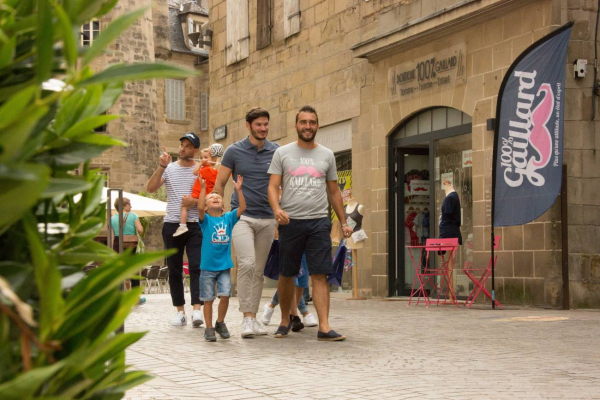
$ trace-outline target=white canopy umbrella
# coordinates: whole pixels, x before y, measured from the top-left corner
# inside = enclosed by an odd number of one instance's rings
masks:
[[[123,191],[123,197],[128,198],[131,202],[133,212],[140,217],[165,216],[167,208],[167,203],[162,201],[157,200],[146,197]],[[111,191],[111,208],[112,214],[116,214],[117,212],[114,207],[114,202],[118,197],[118,191]],[[102,202],[106,202],[108,198],[108,189],[103,187]]]
[[[140,217],[162,216],[166,215],[167,203],[165,202],[138,195],[123,191],[123,197],[127,198],[131,201],[132,211]],[[114,206],[114,202],[118,197],[118,191],[114,190],[111,193],[111,210],[113,215],[117,213]],[[101,202],[107,202],[108,198],[108,189],[103,187]],[[77,202],[81,199],[81,194],[74,196],[74,201]]]

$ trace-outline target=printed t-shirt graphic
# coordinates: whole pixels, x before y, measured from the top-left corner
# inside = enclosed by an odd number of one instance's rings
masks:
[[[292,219],[312,219],[328,217],[329,209],[326,187],[326,181],[337,181],[337,173],[335,159],[332,151],[320,145],[313,149],[305,149],[300,147],[294,142],[276,149],[268,173],[272,174],[281,175],[283,191],[281,201],[281,206]]]
[[[231,236],[233,227],[239,219],[237,217],[237,210],[233,210],[220,217],[213,217],[206,213],[203,220],[200,224],[203,236],[202,245],[202,257],[200,266],[201,270],[214,271],[221,271],[233,268],[233,264],[231,256]]]

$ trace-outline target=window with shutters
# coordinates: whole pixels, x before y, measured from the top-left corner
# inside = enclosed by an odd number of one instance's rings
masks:
[[[185,120],[185,81],[174,79],[165,79],[165,106],[167,118],[174,120]]]
[[[208,130],[209,126],[208,116],[209,98],[209,94],[207,93],[200,93],[200,106],[201,130]]]
[[[226,47],[227,59],[227,65],[231,65],[249,57],[249,26],[248,17],[249,13],[248,6],[248,0],[227,0],[227,43]]]
[[[97,19],[93,19],[81,26],[80,33],[80,45],[83,47],[87,47],[91,46],[99,34],[100,30],[100,21]]]
[[[284,0],[284,37],[286,38],[300,31],[300,18],[301,14],[300,9],[299,0]]]
[[[257,26],[256,49],[258,50],[266,47],[271,44],[271,0],[257,0]]]

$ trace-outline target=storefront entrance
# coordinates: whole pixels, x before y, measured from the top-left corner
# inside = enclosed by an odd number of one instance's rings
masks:
[[[413,264],[405,246],[425,244],[426,239],[438,237],[439,211],[445,196],[442,184],[443,179],[450,180],[460,198],[462,215],[461,232],[463,243],[456,256],[453,284],[457,297],[466,297],[469,293],[470,280],[459,271],[464,265],[472,262],[472,162],[471,117],[455,109],[445,108],[433,108],[421,112],[404,123],[391,135],[389,144],[390,154],[389,196],[390,212],[389,249],[389,296],[406,296],[410,294],[415,274]]]

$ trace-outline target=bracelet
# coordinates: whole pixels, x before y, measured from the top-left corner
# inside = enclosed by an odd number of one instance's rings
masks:
[[[168,166],[164,166],[160,164],[159,165],[159,166],[166,169],[167,167]]]
[[[342,224],[341,226],[342,228],[348,226],[348,224]]]

